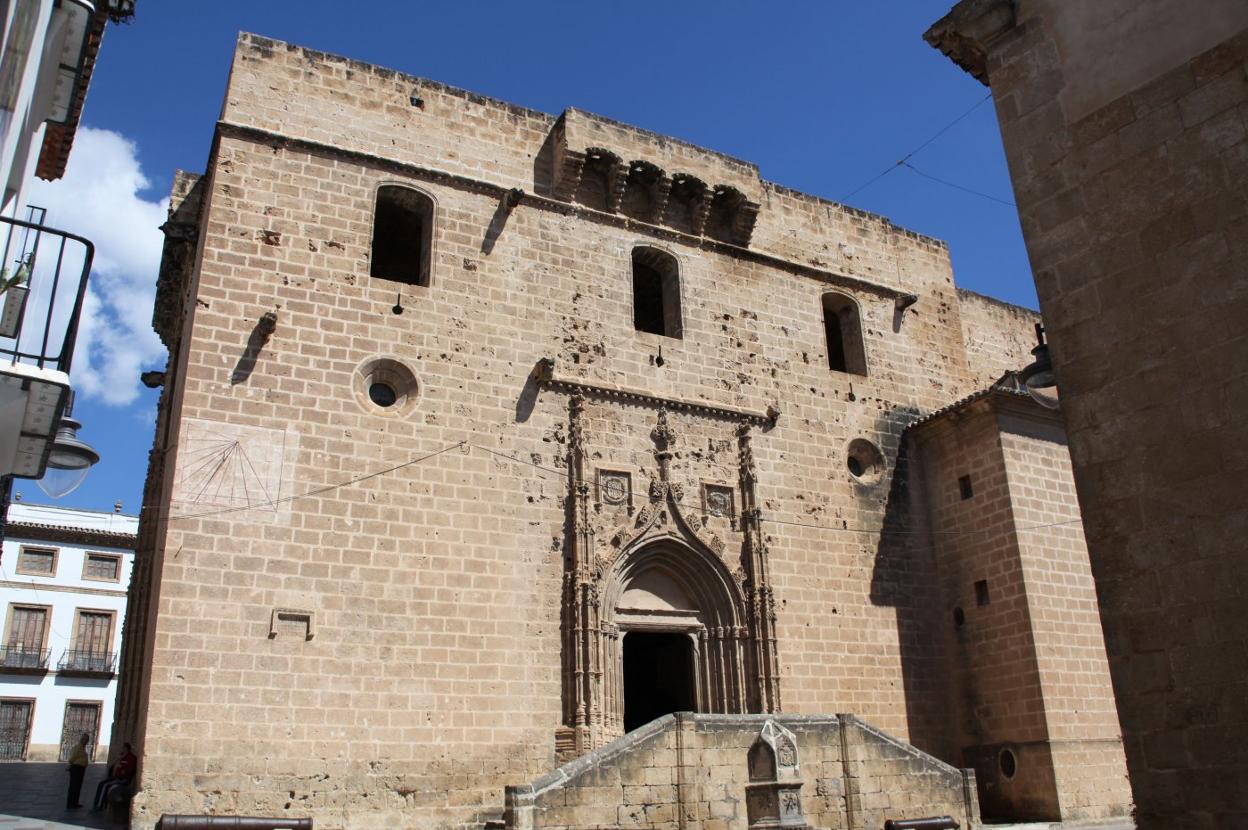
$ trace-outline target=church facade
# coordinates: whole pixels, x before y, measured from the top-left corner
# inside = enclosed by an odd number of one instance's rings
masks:
[[[313,816],[324,827],[478,827],[489,820],[543,826],[503,791],[585,758],[619,758],[637,737],[749,728],[776,758],[825,754],[841,776],[800,782],[798,762],[772,761],[775,791],[828,826],[866,827],[943,801],[908,796],[904,774],[872,789],[850,773],[850,732],[932,769],[961,768],[983,818],[1097,819],[1128,814],[1131,799],[1060,416],[1024,395],[1009,372],[1029,362],[1036,314],[955,288],[946,246],[870,214],[764,182],[755,165],[574,109],[554,117],[353,61],[243,34],[205,173],[177,176],[153,322],[170,353],[142,519],[115,729],[143,750],[135,826],[152,827],[162,814]],[[729,774],[694,816],[642,786],[609,811],[562,815],[565,825],[736,828],[754,824],[755,807]],[[755,773],[743,748],[739,774]]]

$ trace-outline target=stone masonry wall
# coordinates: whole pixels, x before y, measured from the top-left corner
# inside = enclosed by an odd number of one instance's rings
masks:
[[[966,765],[976,767],[985,818],[1087,820],[1127,815],[1131,801],[1094,592],[1061,421],[1022,395],[998,392],[971,401],[914,428],[921,454],[926,504],[940,571],[956,672],[954,710],[961,713],[961,739]],[[1000,764],[1005,750],[1016,759],[1013,773]]]
[[[1031,351],[1037,344],[1033,326],[1040,321],[1040,315],[1032,310],[1006,303],[963,289],[958,289],[961,321],[967,358],[977,390],[986,388],[1008,371],[1018,371],[1035,360]]]
[[[748,755],[768,717],[679,714],[664,717],[602,749],[581,758],[528,785],[507,788],[506,830],[569,830],[584,826],[639,828],[650,830],[745,830],[749,825],[746,806],[749,775]],[[798,717],[777,715],[772,720],[790,729],[796,739],[802,813],[808,826],[837,830],[880,830],[886,820],[951,815],[965,828],[977,821],[973,777],[886,736],[851,715]]]
[[[1241,823],[1248,816],[1247,683],[1240,656],[1248,639],[1248,621],[1241,611],[1245,480],[1248,476],[1248,423],[1244,413],[1248,304],[1243,275],[1248,268],[1248,126],[1248,7],[1236,0],[1212,0],[1198,7],[1178,0],[1084,4],[1055,1],[960,4],[931,37],[979,77],[990,81],[1059,382],[1140,828],[1206,828]]]
[[[907,523],[903,486],[890,477],[907,422],[971,390],[958,304],[944,246],[858,212],[774,188],[755,229],[757,254],[738,253],[535,197],[506,212],[499,207],[506,187],[540,192],[549,177],[542,152],[555,119],[399,74],[244,34],[239,44],[215,149],[205,172],[198,258],[165,404],[170,426],[157,449],[170,495],[155,531],[149,685],[134,700],[144,734],[142,791],[135,799],[135,827],[149,828],[162,813],[312,815],[324,827],[468,827],[500,814],[503,782],[532,778],[553,767],[555,730],[561,722],[559,605],[565,523],[568,398],[531,377],[540,359],[554,358],[561,376],[759,413],[778,405],[780,421],[753,438],[776,603],[783,711],[814,714],[851,708],[893,734],[934,745],[942,732],[941,646],[927,621],[931,560],[872,535],[882,522]],[[371,278],[368,262],[376,190],[394,182],[420,189],[435,200],[431,284],[419,288]],[[653,410],[599,402],[591,405],[585,439],[591,467],[625,471],[641,495],[653,470]],[[680,261],[684,339],[636,332],[631,323],[630,251],[639,244],[663,247]],[[679,439],[672,469],[696,504],[701,483],[736,484],[726,425],[690,412],[671,413]],[[820,298],[830,285],[853,296],[862,310],[869,376],[828,371]],[[367,400],[367,366],[378,359],[410,368],[414,380],[400,404],[383,410]],[[846,472],[846,445],[861,436],[881,448],[881,469],[862,480]],[[897,282],[922,298],[903,318],[894,309]]]
[[[1028,599],[1028,587],[1020,558],[1009,481],[995,416],[987,402],[980,402],[925,427],[920,440],[924,498],[938,560],[942,598],[939,625],[950,641],[953,698],[949,705],[957,720],[951,736],[963,764],[976,767],[985,819],[1061,819],[1049,753],[1045,704]],[[998,774],[998,752],[1007,746],[1018,758],[1018,772],[1008,780]],[[960,479],[967,479],[971,494],[964,496]],[[983,583],[982,597],[976,583]]]
[[[1062,818],[1066,820],[1103,818],[1126,815],[1132,802],[1105,652],[1103,635],[1064,434],[1059,424],[1003,415],[1000,442],[1016,524],[1018,552],[1027,588],[1028,617],[1032,628]]]

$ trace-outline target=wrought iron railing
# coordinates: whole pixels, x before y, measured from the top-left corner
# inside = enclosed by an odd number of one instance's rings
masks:
[[[18,317],[15,330],[10,334],[0,336],[0,354],[16,362],[34,363],[41,368],[52,368],[68,373],[71,365],[87,283],[94,255],[94,245],[86,238],[43,225],[43,209],[31,208],[28,221],[0,216],[0,234],[3,238],[0,266],[6,279],[11,281],[20,271],[27,275],[23,286],[13,286],[0,297],[0,304],[11,303]]]
[[[85,650],[65,650],[58,664],[58,671],[62,673],[95,674],[113,674],[115,669],[116,654],[112,652]]]
[[[20,644],[0,645],[0,669],[11,671],[47,671],[50,654],[50,649],[33,648]]]

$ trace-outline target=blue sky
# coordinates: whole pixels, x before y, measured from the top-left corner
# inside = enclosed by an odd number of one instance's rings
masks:
[[[575,106],[752,161],[767,180],[887,216],[900,225],[948,241],[959,286],[1035,308],[1034,288],[1014,209],[898,167],[850,198],[846,197],[981,101],[988,91],[921,40],[923,30],[946,12],[954,0],[799,0],[795,2],[553,2],[253,0],[192,3],[185,0],[139,0],[133,23],[108,27],[66,180],[38,188],[31,199],[49,207],[48,223],[93,237],[105,261],[93,276],[93,332],[74,365],[82,437],[100,450],[103,460],[62,504],[107,510],[119,499],[128,513],[138,510],[152,434],[156,394],[138,385],[138,371],[163,368],[164,354],[147,324],[158,259],[164,199],[176,168],[204,170],[238,31],[243,30],[375,63],[551,113]],[[1013,197],[991,101],[984,103],[909,160],[922,173],[1007,202]],[[32,481],[15,484],[28,501],[49,501]]]

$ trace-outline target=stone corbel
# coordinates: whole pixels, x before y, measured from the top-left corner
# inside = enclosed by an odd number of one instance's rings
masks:
[[[742,200],[734,214],[732,230],[734,243],[742,247],[748,247],[752,239],[752,235],[760,208],[759,204],[746,200]]]
[[[673,184],[673,178],[660,170],[654,185],[653,210],[650,220],[651,224],[661,224],[665,213]]]

